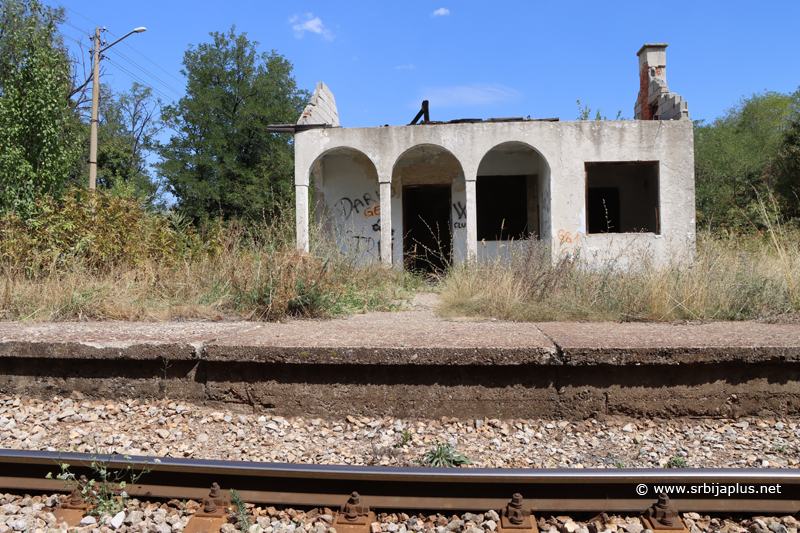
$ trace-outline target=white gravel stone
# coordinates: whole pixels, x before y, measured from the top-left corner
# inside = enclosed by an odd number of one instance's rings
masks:
[[[797,443],[800,435],[797,418],[697,419],[658,421],[605,418],[580,421],[526,419],[477,419],[461,420],[445,417],[437,420],[359,417],[352,415],[336,420],[223,411],[166,400],[147,402],[124,400],[115,402],[57,397],[44,401],[23,397],[0,396],[0,447],[11,449],[72,450],[91,452],[98,449],[136,455],[318,464],[415,465],[422,455],[439,443],[447,443],[473,461],[475,467],[555,468],[661,468],[675,458],[681,458],[687,467],[707,468],[742,467],[796,468],[800,459]]]
[[[92,516],[84,516],[79,523],[80,526],[84,526],[93,525],[97,523],[96,517]]]
[[[120,511],[109,521],[109,525],[115,529],[117,529],[122,525],[124,521],[126,516],[124,511]]]

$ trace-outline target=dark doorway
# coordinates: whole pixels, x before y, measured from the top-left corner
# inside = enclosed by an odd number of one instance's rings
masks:
[[[428,272],[442,272],[451,261],[452,240],[450,215],[451,211],[451,185],[409,185],[403,187],[403,199],[404,263],[406,267],[412,270]]]

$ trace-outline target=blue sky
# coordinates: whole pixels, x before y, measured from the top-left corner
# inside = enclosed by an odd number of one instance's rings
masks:
[[[168,0],[107,1],[63,0],[71,25],[62,26],[62,34],[88,43],[83,31],[92,31],[97,22],[119,37],[138,26],[148,27],[145,33],[133,35],[107,52],[106,81],[119,91],[129,89],[132,78],[123,69],[134,73],[160,92],[167,102],[183,95],[182,57],[189,45],[210,41],[209,32],[226,31],[234,24],[264,51],[275,50],[292,62],[298,87],[312,91],[317,81],[325,81],[336,97],[342,127],[408,124],[424,99],[430,100],[431,120],[520,116],[574,120],[578,114],[577,99],[613,119],[620,109],[623,117],[631,118],[638,89],[637,52],[643,43],[669,42],[667,50],[667,81],[671,91],[684,95],[693,119],[713,120],[746,95],[766,90],[794,92],[800,83],[800,1],[778,1],[562,2],[517,1],[289,2],[242,0],[236,2]],[[120,53],[160,79],[154,79],[127,62]],[[57,7],[55,0],[43,0]]]

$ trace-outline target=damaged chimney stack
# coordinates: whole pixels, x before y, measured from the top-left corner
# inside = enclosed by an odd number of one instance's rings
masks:
[[[639,58],[640,89],[635,106],[635,120],[675,120],[689,118],[688,103],[678,94],[670,92],[666,82],[666,51],[667,43],[644,44],[637,54]]]

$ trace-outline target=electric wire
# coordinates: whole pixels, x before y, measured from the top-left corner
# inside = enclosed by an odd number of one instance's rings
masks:
[[[78,40],[60,31],[58,31],[59,35],[76,43],[77,44],[81,45],[84,43],[82,43]]]
[[[106,57],[105,59],[112,64],[133,78],[139,81],[143,85],[149,88],[164,98],[165,100],[172,101],[173,99],[162,91],[155,87],[147,83],[146,81],[136,74],[130,71],[115,61],[110,58]]]
[[[85,19],[93,24],[97,27],[101,27],[102,26],[98,23],[79,13],[73,9],[67,6],[58,0],[54,0],[55,2],[64,8],[72,12]]]
[[[123,41],[122,45],[123,44],[129,47],[135,52],[157,67],[171,77],[180,83],[184,83],[184,82],[151,60],[143,54],[134,48],[128,43]]]
[[[181,92],[177,90],[144,68],[125,56],[117,50],[115,50],[121,57],[171,91],[180,96]],[[129,44],[123,41],[122,43],[135,52],[176,80],[182,83],[179,79],[170,73]],[[101,27],[100,24],[71,8],[59,0],[53,0],[59,5],[93,24],[97,27]],[[140,78],[127,71],[117,63],[113,63],[138,80],[144,85],[164,96],[168,100],[174,99],[167,95],[162,91],[158,90]],[[80,31],[89,32],[67,21],[67,24]],[[106,29],[111,36],[117,38],[117,35]],[[69,38],[74,41],[76,39]]]
[[[104,58],[138,81],[144,86],[149,88],[163,97],[167,100],[171,101],[174,99],[166,94],[164,92],[153,86],[145,80],[115,62],[111,58],[103,56]],[[83,44],[71,36],[59,31],[58,32],[61,36],[74,42],[80,45]],[[180,93],[173,88],[165,84],[165,86],[180,96]],[[142,70],[146,73],[148,74],[143,68]]]
[[[91,38],[91,32],[87,29],[83,28],[72,23],[68,20],[67,19],[64,23],[71,27],[85,34],[86,35]]]
[[[180,96],[181,92],[175,89],[167,83],[162,80],[126,56],[118,50],[114,50],[112,53],[116,54],[133,66],[157,81],[162,85],[176,94]]]

